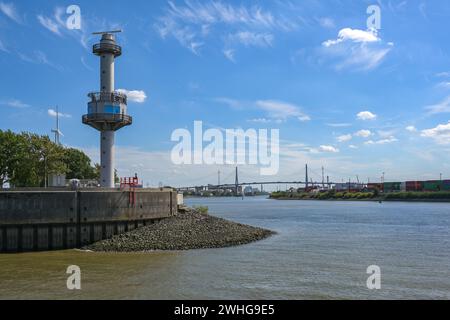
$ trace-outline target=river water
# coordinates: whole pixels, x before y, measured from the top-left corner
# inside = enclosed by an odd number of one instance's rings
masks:
[[[277,235],[263,241],[239,247],[183,252],[159,252],[131,254],[108,254],[83,252],[74,250],[58,252],[0,255],[0,299],[256,299],[450,299],[450,204],[430,203],[400,203],[293,201],[279,201],[257,197],[242,199],[227,198],[187,199],[187,205],[207,205],[215,215],[243,223],[267,228],[276,231]],[[81,269],[81,290],[69,291],[66,287],[68,265],[78,265]],[[369,276],[366,272],[369,265],[378,265],[381,270],[381,290],[369,290],[365,284]]]

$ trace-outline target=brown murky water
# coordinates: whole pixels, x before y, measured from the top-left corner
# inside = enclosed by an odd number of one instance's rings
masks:
[[[0,255],[0,299],[248,299],[407,299],[450,299],[450,204],[390,203],[385,204],[358,202],[273,201],[260,198],[242,199],[189,199],[190,204],[202,204],[210,207],[210,211],[222,217],[275,230],[278,235],[257,243],[233,248],[179,252],[159,252],[128,254],[105,254],[72,250],[68,251],[24,254]],[[382,290],[368,290],[366,268],[372,264],[379,265],[382,271]],[[66,288],[67,275],[66,270],[69,265],[78,265],[81,269],[81,291],[71,291]]]

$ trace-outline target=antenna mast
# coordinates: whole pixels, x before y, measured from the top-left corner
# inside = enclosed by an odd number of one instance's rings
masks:
[[[55,143],[59,145],[60,143],[60,137],[59,120],[59,108],[60,107],[56,106],[56,129],[52,129],[51,132],[55,134]]]

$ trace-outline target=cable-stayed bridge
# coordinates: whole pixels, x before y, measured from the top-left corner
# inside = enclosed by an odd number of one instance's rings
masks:
[[[305,176],[304,180],[284,180],[262,181],[253,181],[241,182],[239,179],[239,172],[237,166],[234,172],[231,173],[235,175],[234,183],[221,183],[221,176],[220,178],[221,171],[218,171],[218,178],[217,183],[211,184],[201,184],[181,187],[177,188],[180,191],[194,191],[198,192],[203,191],[226,190],[232,190],[236,193],[238,193],[238,190],[246,186],[261,186],[261,191],[263,191],[263,186],[272,185],[297,185],[305,188],[306,189],[318,186],[323,188],[330,189],[337,183],[330,181],[329,177],[325,177],[323,167],[322,170],[322,181],[315,181],[309,178],[308,166],[306,164],[305,171]],[[227,175],[229,176],[223,180],[227,180],[231,175]]]

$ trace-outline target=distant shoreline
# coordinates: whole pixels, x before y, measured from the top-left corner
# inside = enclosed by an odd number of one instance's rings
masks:
[[[396,202],[413,202],[436,203],[450,203],[450,199],[388,199],[380,198],[374,199],[376,198],[368,199],[325,199],[303,198],[291,198],[287,197],[275,198],[269,197],[269,199],[274,200],[286,200],[309,201],[323,201],[334,202],[332,201],[341,202]]]

